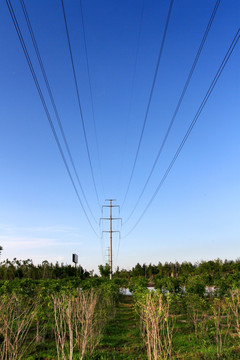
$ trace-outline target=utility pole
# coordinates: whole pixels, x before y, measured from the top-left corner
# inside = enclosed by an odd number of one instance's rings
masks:
[[[110,249],[109,256],[110,274],[110,279],[112,279],[112,263],[113,265],[112,258],[112,234],[115,233],[120,233],[120,231],[113,230],[112,223],[113,220],[122,220],[121,218],[117,218],[112,216],[112,208],[114,207],[118,207],[120,210],[120,206],[118,205],[113,205],[112,202],[117,200],[113,199],[107,199],[104,201],[109,201],[109,205],[103,205],[102,207],[102,211],[104,207],[105,207],[109,208],[110,212],[110,216],[106,218],[101,218],[100,221],[102,220],[106,220],[109,221],[109,230],[107,231],[102,231],[102,233],[106,232],[110,234]]]

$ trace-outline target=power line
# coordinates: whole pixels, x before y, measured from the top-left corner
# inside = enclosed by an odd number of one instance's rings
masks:
[[[92,225],[92,224],[87,214],[82,202],[74,181],[70,171],[69,167],[59,140],[56,131],[50,114],[47,106],[42,92],[35,72],[28,52],[17,20],[12,6],[11,4],[11,0],[6,0],[7,5],[13,22],[15,28],[23,50],[25,56],[32,76],[39,95],[41,101],[49,123],[56,142],[69,177],[78,199],[89,224],[96,236],[99,237]]]
[[[83,34],[84,43],[85,55],[86,55],[87,71],[89,84],[90,94],[91,104],[93,120],[94,130],[96,145],[97,149],[98,161],[100,173],[101,181],[103,192],[104,194],[103,178],[102,174],[102,170],[100,158],[99,144],[98,140],[96,123],[95,116],[94,105],[92,87],[92,83],[90,75],[89,59],[87,46],[86,35],[84,19],[82,4],[82,0],[80,0],[80,8],[82,24]]]
[[[142,213],[135,224],[131,229],[124,237],[127,237],[136,227],[139,223],[143,217],[165,181],[176,161],[189,136],[199,117],[209,98],[211,94],[229,59],[234,49],[235,48],[240,37],[240,28],[239,28],[226,54],[208,90],[197,111],[192,121],[175,154],[173,158],[163,176],[160,182],[150,200]]]
[[[194,71],[201,53],[209,32],[214,19],[221,0],[217,0],[215,4],[214,8],[207,26],[202,39],[198,50],[194,60],[186,81],[174,112],[163,140],[160,147],[157,155],[154,162],[148,177],[140,194],[133,208],[133,209],[127,219],[124,223],[127,223],[132,216],[138,205],[145,191],[151,177],[156,166],[163,149],[167,140],[172,127],[180,107],[186,92]]]
[[[142,0],[142,3],[140,15],[139,26],[137,40],[137,47],[135,57],[133,75],[131,84],[130,95],[127,118],[127,124],[125,132],[126,135],[125,138],[124,153],[122,159],[122,165],[124,159],[126,155],[127,141],[127,135],[129,127],[129,123],[131,118],[132,105],[134,89],[135,85],[136,74],[138,59],[139,56],[140,42],[142,30],[143,17],[144,11],[144,0]],[[119,234],[117,248],[116,256],[115,261],[117,267],[117,265],[121,242],[121,231]]]
[[[101,208],[98,194],[95,180],[91,158],[89,148],[86,132],[84,120],[82,110],[79,92],[74,63],[71,45],[66,16],[63,0],[61,0],[62,7],[63,13],[64,21],[66,32],[69,50],[71,61],[75,86],[78,102],[80,113],[84,137],[87,151],[89,163],[90,164],[91,174],[96,195],[98,204],[100,208]]]
[[[143,136],[147,119],[150,106],[154,89],[158,72],[160,62],[165,42],[168,26],[171,14],[173,4],[174,0],[170,0],[170,3],[167,17],[165,26],[162,40],[158,57],[157,64],[155,70],[154,76],[151,89],[147,107],[141,132],[141,133],[135,157],[133,166],[127,188],[122,205],[122,207],[124,206],[129,190],[133,176],[136,165]]]
[[[140,43],[141,34],[142,30],[142,26],[144,9],[144,0],[142,0],[142,4],[140,17],[138,33],[137,42],[137,47],[135,57],[134,65],[133,74],[130,91],[130,98],[128,106],[128,110],[126,119],[125,134],[126,134],[124,143],[123,154],[121,162],[121,168],[123,168],[123,163],[126,155],[127,141],[127,134],[129,131],[129,125],[131,117],[132,107],[134,89],[135,85],[136,73],[137,66],[139,53]]]
[[[89,211],[91,213],[92,217],[96,223],[98,223],[97,222],[96,218],[95,218],[87,200],[85,193],[81,184],[79,176],[70,150],[62,124],[56,105],[46,73],[40,53],[34,33],[32,27],[28,13],[25,5],[24,0],[20,0],[20,1],[24,15],[30,34],[34,47],[39,63],[42,73],[47,89],[50,98],[54,111],[56,117],[64,143],[66,147],[68,155],[76,177],[84,198]]]

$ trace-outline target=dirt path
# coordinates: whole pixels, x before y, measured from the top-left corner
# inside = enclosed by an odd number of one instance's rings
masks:
[[[117,308],[116,312],[116,316],[114,320],[110,322],[106,328],[103,338],[94,359],[110,360],[121,359],[146,359],[145,351],[143,347],[143,343],[141,337],[133,305],[133,299],[131,296],[123,295]]]

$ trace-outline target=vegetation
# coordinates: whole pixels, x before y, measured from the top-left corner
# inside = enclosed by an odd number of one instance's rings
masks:
[[[145,349],[141,336],[139,326],[139,320],[136,314],[134,304],[134,297],[127,295],[121,295],[116,308],[116,315],[107,325],[103,333],[103,336],[99,345],[94,353],[95,357],[92,359],[106,359],[113,360],[128,359],[130,360],[139,359],[143,360],[148,358]]]
[[[171,292],[180,292],[182,287],[188,286],[191,291],[195,292],[194,288],[198,288],[199,294],[204,292],[206,286],[215,286],[221,294],[224,294],[233,287],[240,287],[240,259],[232,261],[216,259],[218,260],[204,261],[193,264],[189,262],[177,263],[167,263],[163,264],[159,262],[158,265],[149,264],[149,265],[144,264],[142,265],[138,264],[130,270],[121,269],[120,271],[118,267],[114,274],[114,281],[127,286],[132,279],[146,279],[147,283],[152,283],[158,288],[169,290]],[[56,279],[77,278],[83,280],[93,277],[93,272],[85,270],[79,264],[76,268],[70,265],[59,264],[59,263],[54,264],[44,261],[38,265],[34,265],[30,259],[26,260],[17,260],[16,258],[12,261],[6,260],[0,263],[0,280],[26,279],[26,278],[35,280],[48,279]],[[107,278],[110,272],[109,264],[99,266],[100,276]]]
[[[194,264],[189,263],[175,264],[142,265],[138,264],[130,271],[117,269],[111,282],[108,278],[109,266],[99,266],[101,277],[85,270],[80,265],[76,268],[69,265],[59,264],[51,264],[45,261],[40,265],[34,266],[31,260],[19,260],[14,259],[11,263],[8,259],[0,264],[0,360],[69,359],[152,359],[183,359],[240,359],[240,261],[211,261]],[[120,287],[127,287],[133,292],[133,296],[120,295]],[[149,291],[146,285],[154,285],[155,291]]]
[[[75,279],[47,280],[15,279],[11,281],[7,280],[1,282],[0,293],[0,359],[10,360],[21,359],[82,359],[86,356],[90,356],[99,342],[106,323],[110,321],[115,313],[115,309],[119,296],[119,288],[108,280],[92,278],[87,280]]]
[[[83,269],[79,264],[76,268],[70,265],[66,265],[57,263],[55,265],[45,260],[40,264],[36,266],[33,263],[31,259],[23,260],[18,260],[14,257],[13,261],[6,260],[0,263],[0,280],[12,280],[17,278],[20,279],[26,279],[26,278],[35,280],[44,279],[56,279],[73,278],[78,277],[76,278],[84,279],[89,278],[91,274],[87,271]]]

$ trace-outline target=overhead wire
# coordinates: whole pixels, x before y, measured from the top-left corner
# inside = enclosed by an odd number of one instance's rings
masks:
[[[132,79],[130,93],[130,98],[128,108],[127,120],[127,124],[125,132],[126,136],[125,137],[125,142],[124,147],[123,149],[124,153],[122,157],[122,163],[121,167],[123,167],[123,162],[126,154],[127,142],[127,136],[130,118],[131,118],[132,103],[134,90],[136,75],[137,66],[139,54],[140,44],[141,35],[142,31],[142,27],[144,10],[144,0],[142,0],[142,4],[140,14],[139,24],[138,28],[137,43],[136,52],[134,62],[133,76]],[[117,264],[120,248],[121,242],[121,233],[119,233],[118,240],[117,251],[115,263]],[[122,227],[122,222],[121,225]]]
[[[157,187],[154,193],[147,204],[145,208],[138,219],[135,224],[131,229],[124,237],[125,238],[130,235],[137,226],[142,219],[157,194],[164,183],[176,161],[184,146],[200,115],[204,108],[222,73],[229,59],[239,40],[240,36],[240,27],[234,37],[229,47],[227,52],[224,57],[212,82],[208,89],[206,94],[203,99],[192,121],[175,154],[167,169],[162,177],[160,182]]]
[[[97,133],[97,129],[95,116],[94,105],[93,97],[92,84],[90,73],[89,59],[88,52],[86,37],[86,32],[85,27],[84,16],[83,11],[82,0],[80,0],[80,9],[82,25],[83,35],[85,53],[86,57],[87,71],[89,85],[90,93],[91,106],[93,119],[94,131],[96,144],[98,160],[101,182],[103,191],[103,195],[105,193],[104,188],[103,182],[102,169],[100,157],[99,144]]]
[[[153,93],[155,86],[157,76],[160,63],[165,42],[168,27],[171,15],[174,0],[170,0],[170,4],[169,7],[166,21],[162,39],[158,57],[157,64],[155,70],[152,84],[149,98],[142,128],[137,148],[131,173],[127,188],[122,205],[122,207],[123,207],[126,201],[132,180],[136,165],[139,153],[146,124],[150,107],[151,102]]]
[[[21,5],[27,25],[33,44],[37,57],[41,70],[46,86],[55,114],[65,146],[73,169],[78,183],[85,201],[88,209],[95,223],[98,223],[91,209],[89,204],[84,190],[81,183],[72,155],[63,127],[55,101],[53,95],[48,79],[42,59],[40,53],[35,36],[33,30],[28,13],[24,0],[20,0]]]
[[[132,216],[136,209],[144,193],[152,175],[157,164],[166,142],[181,105],[189,84],[195,69],[203,48],[207,38],[217,11],[221,0],[217,0],[206,28],[199,47],[196,55],[185,83],[177,104],[170,122],[162,142],[149,174],[141,192],[130,214],[125,221],[124,224],[126,224]]]
[[[65,27],[67,38],[68,45],[70,56],[73,74],[78,103],[80,114],[81,120],[84,136],[88,157],[91,173],[93,183],[96,196],[99,207],[100,209],[101,207],[99,197],[96,185],[91,158],[90,153],[88,142],[85,125],[82,109],[80,98],[75,68],[72,51],[70,37],[68,29],[66,14],[63,0],[61,0],[63,14]]]
[[[144,10],[144,0],[142,0],[142,5],[141,9],[140,18],[138,29],[137,44],[134,62],[133,74],[131,83],[130,88],[130,96],[129,100],[128,109],[126,120],[125,133],[123,151],[121,168],[123,168],[123,163],[126,155],[127,143],[129,124],[131,118],[132,106],[134,90],[136,77],[136,73],[140,46],[140,41],[142,29],[143,16]]]
[[[40,86],[33,66],[26,46],[23,37],[13,8],[10,0],[5,0],[8,8],[16,31],[23,50],[25,56],[32,76],[40,98],[42,104],[50,126],[59,151],[64,164],[71,182],[73,187],[82,209],[89,224],[91,228],[97,237],[99,237],[92,224],[90,220],[83,204],[77,188],[73,178],[70,171],[65,155],[60,142],[50,114],[46,103]]]

